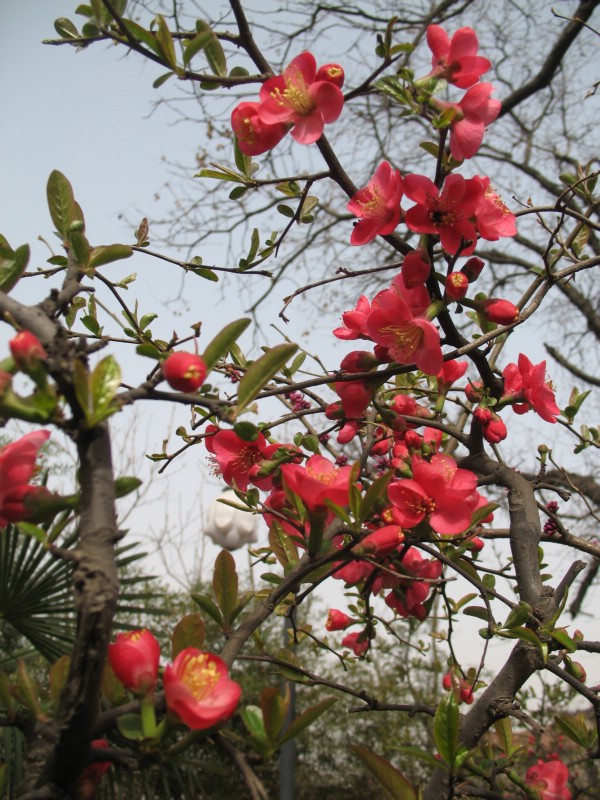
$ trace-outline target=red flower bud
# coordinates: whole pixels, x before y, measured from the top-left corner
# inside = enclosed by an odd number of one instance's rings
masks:
[[[206,377],[207,371],[206,363],[197,355],[190,353],[180,351],[172,354],[162,363],[162,371],[165,378],[171,387],[177,391],[188,392],[194,392],[202,385]]]
[[[36,336],[29,331],[23,330],[16,334],[14,338],[9,341],[10,350],[17,367],[26,372],[38,366],[40,361],[45,361],[47,358],[47,353]]]
[[[339,88],[343,86],[345,75],[343,68],[337,64],[332,63],[321,66],[317,71],[315,81],[326,81],[335,85]]]
[[[506,325],[516,322],[519,318],[520,311],[512,302],[502,299],[491,298],[483,302],[480,310],[484,317],[491,322]]]
[[[363,656],[367,651],[369,647],[369,640],[364,631],[351,633],[343,638],[341,642],[342,647],[346,647],[352,650],[357,657]]]
[[[453,301],[458,301],[464,298],[467,294],[469,282],[467,276],[461,272],[451,272],[446,279],[445,286],[446,296]]]
[[[462,268],[461,271],[467,278],[470,283],[476,281],[484,267],[484,262],[479,258],[474,256],[468,259],[468,260]]]
[[[118,634],[114,643],[110,644],[108,648],[108,657],[112,668],[117,678],[128,690],[142,695],[150,692],[156,687],[160,654],[160,648],[157,640],[147,629],[135,631],[130,631]]]
[[[489,409],[481,406],[474,410],[474,416],[478,421],[482,428],[482,433],[485,440],[492,444],[496,444],[504,440],[507,436],[507,432],[506,425],[500,417]]]
[[[473,382],[469,381],[469,382],[465,388],[465,394],[468,401],[473,403],[478,402],[483,398],[482,383],[480,382]]]
[[[352,622],[352,618],[340,610],[330,608],[325,626],[327,631],[336,631],[346,629]]]
[[[374,369],[378,366],[379,362],[372,352],[366,351],[352,351],[343,358],[340,364],[340,370],[351,373],[360,372],[366,372]]]

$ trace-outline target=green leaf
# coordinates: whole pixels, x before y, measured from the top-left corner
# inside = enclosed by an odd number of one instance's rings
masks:
[[[208,64],[213,73],[218,76],[227,76],[226,57],[220,42],[215,33],[207,23],[201,20],[196,20],[196,28],[198,32],[205,32],[210,34],[210,38],[203,48]]]
[[[434,718],[433,735],[439,755],[453,772],[458,745],[459,725],[459,716],[458,701],[453,691],[442,698],[439,704]]]
[[[80,34],[75,26],[68,18],[60,17],[54,21],[54,27],[56,31],[62,38],[67,40],[80,38]]]
[[[125,714],[117,718],[117,727],[122,736],[129,740],[140,741],[144,739],[145,737],[142,727],[142,722],[140,714]]]
[[[551,637],[570,653],[577,652],[577,645],[575,641],[567,634],[565,630],[556,629],[549,632]]]
[[[547,661],[548,647],[545,643],[542,643],[536,634],[531,630],[527,628],[515,628],[517,629],[505,630],[498,630],[497,633],[504,638],[519,639],[536,647],[540,653],[544,663]]]
[[[335,703],[337,702],[337,698],[333,697],[328,697],[307,709],[293,720],[286,730],[284,734],[279,740],[278,744],[281,746],[297,736],[317,719]]]
[[[134,251],[130,246],[121,244],[113,244],[111,245],[95,247],[91,252],[89,263],[89,268],[96,268],[119,260],[128,258],[132,256]]]
[[[90,381],[91,395],[94,412],[94,422],[89,425],[99,422],[111,414],[119,408],[111,407],[113,400],[119,388],[121,381],[121,371],[119,365],[113,356],[107,356],[96,365],[91,375]]]
[[[359,519],[361,522],[366,519],[372,510],[377,500],[384,498],[387,487],[394,475],[391,471],[382,475],[373,481],[361,499],[359,514]]]
[[[221,613],[211,598],[205,595],[199,594],[191,594],[191,599],[221,627],[223,623],[223,618]]]
[[[72,186],[66,177],[58,171],[54,170],[49,177],[47,185],[47,198],[50,214],[57,231],[65,241],[71,225],[77,218],[77,208],[73,193]]]
[[[519,604],[512,608],[507,618],[502,627],[506,629],[518,628],[526,623],[532,610],[531,606],[523,601],[520,601]]]
[[[239,337],[246,329],[250,323],[250,318],[242,318],[230,323],[216,335],[206,348],[202,356],[209,372],[221,357],[225,356]]]
[[[157,78],[153,81],[152,86],[155,89],[159,88],[169,79],[177,73],[170,71],[163,74]]]
[[[4,238],[0,236],[0,292],[9,293],[22,276],[26,269],[30,256],[30,250],[28,245],[23,245],[13,252]]]
[[[146,30],[137,23],[128,19],[123,19],[123,23],[128,32],[138,41],[142,43],[158,56],[162,55],[161,48],[156,37],[153,32]]]
[[[261,691],[260,702],[265,730],[269,741],[275,744],[278,740],[282,731],[290,702],[288,690],[284,696],[280,693],[279,689],[271,687],[266,687]]]
[[[288,206],[284,204],[278,204],[276,208],[279,213],[288,218],[293,218],[295,214],[294,210]]]
[[[281,565],[285,568],[288,564],[298,562],[298,550],[296,545],[284,531],[280,523],[275,519],[269,530],[269,545],[271,549]]]
[[[376,778],[383,787],[387,796],[393,800],[417,800],[417,794],[412,786],[400,771],[395,768],[390,762],[363,746],[354,744],[349,747]]]
[[[236,608],[238,600],[238,578],[236,569],[235,560],[228,550],[222,550],[216,558],[213,577],[213,588],[217,602],[221,610],[224,622],[227,627],[230,624],[232,615]]]
[[[253,401],[264,387],[298,350],[298,345],[291,343],[283,343],[270,349],[261,357],[250,365],[239,383],[237,399],[238,411],[244,408]]]
[[[554,720],[558,728],[571,740],[582,747],[587,748],[589,740],[588,733],[588,728],[584,720],[580,714],[576,716],[562,717],[555,716]]]
[[[433,754],[416,746],[402,746],[390,745],[392,749],[417,759],[429,765],[435,769],[439,769],[440,765],[439,760],[435,758]]]
[[[183,650],[188,647],[192,647],[202,650],[205,639],[205,624],[200,614],[196,613],[192,613],[185,616],[179,621],[175,627],[171,636],[172,650],[172,657],[173,659]]]
[[[240,150],[237,137],[234,137],[234,153],[235,163],[241,173],[249,178],[252,178],[252,157],[245,154]],[[244,191],[247,189],[244,186]]]
[[[162,54],[167,64],[174,70],[176,70],[177,62],[173,38],[166,22],[162,15],[157,15],[158,25],[158,29],[156,33],[156,37]]]
[[[240,714],[243,722],[250,734],[255,738],[263,741],[267,744],[267,737],[263,721],[263,714],[261,708],[255,705],[250,705],[240,709]]]
[[[184,65],[187,66],[193,57],[195,55],[206,47],[209,42],[214,35],[212,30],[204,30],[194,36],[185,46],[183,58]]]

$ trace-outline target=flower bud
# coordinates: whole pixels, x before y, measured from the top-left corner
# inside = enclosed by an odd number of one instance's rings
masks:
[[[352,618],[340,610],[334,609],[329,609],[328,615],[325,627],[329,631],[345,630],[352,622]]]
[[[165,378],[171,387],[177,391],[186,392],[194,392],[200,387],[206,378],[207,368],[203,360],[197,355],[185,352],[176,352],[168,356],[162,365],[162,372]]]
[[[520,312],[518,308],[511,302],[503,299],[491,298],[484,301],[480,309],[480,311],[487,320],[491,322],[503,325],[508,325],[518,321]]]
[[[112,668],[119,681],[129,690],[137,694],[144,695],[152,691],[156,685],[160,655],[159,643],[150,631],[144,629],[119,633],[114,642],[108,646],[108,657]]]
[[[465,394],[468,401],[473,403],[478,402],[483,398],[483,387],[481,382],[475,382],[469,381],[465,389]]]
[[[467,276],[461,272],[451,272],[446,279],[445,286],[446,297],[454,301],[459,301],[465,297],[467,293],[469,284]]]
[[[467,260],[467,261],[460,271],[468,278],[469,283],[476,281],[484,267],[484,262],[480,258],[473,256]]]
[[[407,254],[404,259],[401,270],[402,278],[406,288],[415,288],[423,285],[429,276],[432,268],[426,253],[420,250],[416,250]]]
[[[9,345],[12,356],[18,368],[25,372],[29,372],[39,366],[40,361],[45,361],[47,358],[47,353],[36,336],[29,331],[23,330],[18,333],[10,340]]]
[[[335,85],[339,88],[343,86],[345,75],[343,68],[339,65],[334,63],[323,65],[317,70],[315,81],[326,81]]]

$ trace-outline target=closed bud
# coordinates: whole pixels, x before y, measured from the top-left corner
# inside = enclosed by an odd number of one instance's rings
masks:
[[[468,290],[469,282],[467,276],[461,272],[453,272],[448,275],[445,284],[445,290],[447,298],[454,301],[461,301],[466,295]]]
[[[476,281],[484,267],[484,263],[483,260],[474,256],[467,260],[467,261],[460,271],[467,277],[469,283]]]
[[[337,64],[332,63],[321,66],[317,71],[315,81],[326,81],[335,85],[339,88],[343,86],[345,75],[343,68]]]
[[[484,301],[479,310],[488,321],[503,325],[508,325],[518,321],[520,312],[518,308],[511,302],[503,299],[490,298]]]
[[[429,276],[432,268],[427,255],[424,251],[416,250],[406,255],[402,264],[401,272],[404,285],[408,288],[415,288],[423,285]]]
[[[171,387],[177,391],[186,392],[195,392],[202,384],[206,378],[207,368],[203,360],[197,355],[185,352],[176,352],[167,357],[162,366],[162,371],[165,378]]]
[[[27,330],[23,330],[18,333],[10,340],[9,345],[11,353],[17,367],[25,372],[28,372],[38,367],[41,361],[47,360],[47,354],[39,340],[34,334]]]
[[[337,609],[329,609],[328,615],[325,627],[329,631],[343,630],[349,626],[352,623],[353,619],[343,612]]]

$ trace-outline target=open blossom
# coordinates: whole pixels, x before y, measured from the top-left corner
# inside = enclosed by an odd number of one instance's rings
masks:
[[[28,512],[26,502],[28,496],[33,496],[42,489],[29,483],[35,471],[37,454],[40,449],[50,436],[50,431],[39,430],[29,433],[12,443],[0,448],[0,531],[10,522],[16,522],[27,518]]]
[[[546,380],[546,360],[534,365],[522,352],[518,358],[517,364],[513,363],[507,365],[503,371],[504,387],[503,402],[512,402],[516,413],[525,413],[531,408],[547,422],[555,423],[557,417],[561,412],[555,401],[554,391]]]
[[[260,91],[260,104],[257,112],[261,123],[268,125],[292,125],[291,135],[298,142],[304,144],[312,144],[321,137],[325,124],[336,121],[343,110],[344,98],[339,85],[339,73],[332,78],[332,68],[337,65],[327,65],[327,71],[318,73],[314,56],[308,52],[303,52],[292,60],[281,75],[270,78],[262,84]]]
[[[237,138],[239,147],[242,153],[249,156],[259,155],[274,148],[288,132],[289,125],[279,122],[272,124],[267,124],[260,119],[259,114],[260,102],[242,102],[234,108],[231,117],[232,129]]]
[[[144,630],[129,631],[118,634],[114,642],[108,646],[108,658],[114,672],[119,681],[129,690],[138,694],[146,694],[155,688],[157,680],[160,655],[160,647],[158,642],[150,631]]]
[[[487,59],[477,55],[478,45],[478,39],[473,29],[466,27],[458,29],[450,39],[446,31],[439,25],[430,25],[427,29],[427,43],[433,55],[431,76],[444,79],[456,86],[462,88],[467,88],[475,84],[484,73],[488,71],[491,65]]]
[[[427,519],[432,529],[441,534],[453,535],[463,532],[469,527],[473,513],[478,506],[481,498],[477,490],[477,478],[470,470],[460,469],[452,457],[445,454],[436,454],[428,462],[416,453],[412,459],[412,468],[413,478],[392,482],[388,488],[388,496],[393,508],[394,519],[405,528],[411,528],[419,524],[422,520]]]
[[[571,800],[572,794],[566,787],[569,776],[569,771],[567,766],[560,760],[554,760],[545,762],[540,759],[537,764],[529,768],[526,774],[525,781],[528,786],[538,791],[540,800]]]
[[[332,332],[337,338],[345,340],[353,340],[359,338],[368,338],[366,322],[371,309],[370,303],[366,296],[361,295],[358,300],[355,309],[342,313],[342,319],[344,327],[337,328]]]
[[[204,730],[229,719],[237,707],[241,694],[241,686],[229,678],[226,664],[222,659],[212,653],[204,652],[190,646],[179,653],[172,664],[165,668],[163,679],[165,698],[168,710],[178,716],[185,725],[194,730]]]
[[[501,108],[501,101],[490,98],[494,88],[490,83],[481,83],[469,88],[459,103],[452,103],[436,100],[435,105],[442,110],[449,109],[454,109],[454,117],[450,125],[450,150],[453,157],[458,161],[469,159],[476,155],[481,145],[486,127],[497,118]]]
[[[516,236],[516,217],[508,208],[502,199],[492,187],[488,176],[474,176],[471,180],[482,188],[483,192],[479,196],[474,212],[478,232],[481,238],[490,241],[496,241],[500,238]],[[470,282],[474,279],[469,277]],[[466,267],[470,264],[467,262]]]
[[[427,254],[424,250],[418,249],[407,254],[402,262],[401,273],[404,283],[407,288],[414,288],[420,286],[425,283],[431,272],[431,264]]]
[[[367,330],[372,341],[386,347],[392,359],[401,364],[415,363],[418,369],[427,374],[435,375],[442,366],[442,354],[439,333],[436,327],[427,319],[415,316],[407,303],[400,294],[392,290],[384,290],[377,295],[377,306],[373,303],[373,308],[367,320]]]
[[[349,480],[352,469],[350,465],[338,468],[326,458],[320,455],[313,455],[307,460],[305,465],[291,464],[284,464],[281,468],[281,472],[286,484],[305,504],[311,510],[326,508],[324,500],[329,500],[340,506],[347,506],[349,499]]]
[[[218,430],[213,426],[208,426],[207,431],[208,435],[203,441],[208,451],[213,455],[223,479],[228,485],[233,486],[245,492],[250,482],[262,489],[272,489],[272,476],[259,477],[258,473],[262,465],[273,457],[274,453],[282,447],[278,444],[269,444],[263,434],[259,433],[254,441],[247,441],[243,439],[233,430]]]
[[[367,186],[359,190],[352,198],[347,206],[349,211],[361,219],[355,224],[351,237],[351,245],[363,245],[371,241],[378,235],[387,235],[394,231],[400,220],[401,214],[400,203],[403,192],[403,182],[398,169],[394,169],[386,160],[380,164]]]
[[[439,235],[443,249],[452,254],[470,255],[474,251],[477,240],[477,230],[473,221],[474,212],[483,193],[482,187],[471,179],[465,180],[460,174],[451,174],[446,178],[441,192],[429,178],[416,174],[410,174],[404,178],[404,191],[406,196],[417,204],[406,212],[406,224],[413,232]]]

